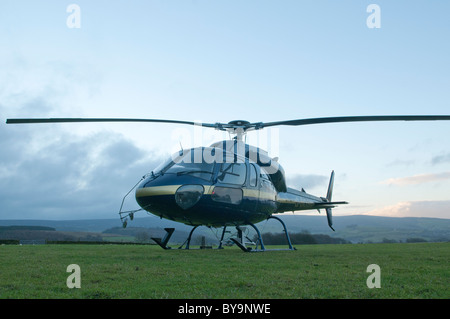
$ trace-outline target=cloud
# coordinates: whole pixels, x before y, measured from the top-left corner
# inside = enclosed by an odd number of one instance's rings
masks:
[[[445,163],[450,163],[450,153],[446,154],[433,157],[431,161],[431,162],[433,165]]]
[[[0,128],[0,146],[2,150],[0,158],[0,219],[20,219],[24,218],[49,219],[118,218],[118,211],[123,197],[138,180],[157,166],[163,159],[137,147],[134,143],[118,133],[104,132],[96,133],[86,137],[80,137],[64,131],[44,130],[26,126],[14,127],[2,124]],[[137,207],[131,195],[128,204]]]
[[[388,167],[403,166],[404,166],[408,167],[416,164],[416,161],[412,160],[403,160],[397,159],[385,165]]]
[[[415,185],[420,184],[445,180],[450,179],[450,172],[441,172],[443,173],[429,174],[421,174],[407,177],[395,178],[391,178],[387,180],[380,182],[381,184],[394,185],[402,186],[409,185]]]
[[[450,218],[450,200],[445,200],[443,201],[412,201],[400,202],[394,205],[384,207],[367,212],[366,215],[386,216],[391,217],[419,217],[442,218]]]
[[[295,174],[297,175],[288,176],[287,178],[287,182],[288,186],[292,186],[294,188],[299,189],[304,188],[305,190],[312,189],[316,187],[321,186],[327,187],[327,182],[329,178],[330,177],[320,175],[310,174]]]
[[[9,76],[0,78],[0,182],[0,219],[59,219],[118,218],[118,212],[123,197],[138,180],[157,166],[164,159],[150,151],[139,148],[134,142],[117,133],[104,131],[81,137],[68,130],[71,126],[49,125],[5,125],[5,118],[38,117],[69,117],[74,113],[78,116],[83,115],[82,110],[73,106],[82,101],[86,101],[97,93],[101,82],[96,71],[87,64],[73,66],[69,63],[51,61],[40,64],[31,64],[22,59],[12,61],[0,62]],[[138,209],[132,196],[124,203]]]

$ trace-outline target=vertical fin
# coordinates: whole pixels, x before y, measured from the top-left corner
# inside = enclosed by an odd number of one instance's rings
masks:
[[[327,193],[326,198],[328,202],[331,202],[333,189],[334,179],[334,169],[331,174],[329,185]]]
[[[332,212],[331,208],[326,208],[326,211],[329,228],[330,227],[334,232],[336,230],[331,226],[333,225],[332,218]]]

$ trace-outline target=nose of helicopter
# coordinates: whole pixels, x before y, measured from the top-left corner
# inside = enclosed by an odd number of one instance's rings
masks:
[[[136,199],[139,205],[146,210],[162,208],[163,207],[167,208],[171,206],[175,203],[180,209],[186,210],[194,206],[200,199],[204,193],[204,187],[201,185],[193,185],[189,184],[179,185],[154,185],[151,183],[146,183],[144,187],[139,187],[136,191]]]

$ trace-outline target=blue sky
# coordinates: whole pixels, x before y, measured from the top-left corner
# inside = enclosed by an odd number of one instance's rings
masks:
[[[0,6],[0,142],[0,199],[2,203],[0,218],[39,218],[62,219],[115,217],[123,196],[142,175],[150,171],[182,143],[183,147],[198,146],[192,128],[160,124],[86,124],[7,126],[3,119],[19,117],[132,117],[188,120],[214,123],[242,119],[254,122],[328,116],[410,114],[450,114],[450,22],[448,18],[450,4],[444,1],[180,1],[1,1]],[[450,126],[448,122],[343,123],[297,127],[282,127],[267,131],[268,136],[277,136],[279,143],[272,153],[280,158],[292,187],[303,187],[313,194],[325,196],[330,170],[336,170],[334,199],[350,201],[350,205],[335,210],[335,215],[364,214],[450,218]],[[366,9],[372,2],[380,7],[381,28],[368,28],[366,21],[370,14]],[[80,28],[68,28],[66,7],[76,3],[80,9]],[[224,137],[221,133],[204,129],[200,144],[209,144]],[[249,132],[249,141],[257,135]]]

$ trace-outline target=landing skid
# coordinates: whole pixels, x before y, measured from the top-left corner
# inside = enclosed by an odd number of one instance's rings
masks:
[[[159,246],[166,250],[171,249],[171,247],[167,245],[175,229],[176,228],[165,228],[166,233],[163,239],[160,238],[156,238],[152,237],[151,239],[156,242]],[[187,239],[186,240],[178,249],[183,249],[184,245],[184,249],[193,249],[191,248],[190,248],[190,244],[192,237],[193,233],[199,226],[197,225],[191,230]],[[217,249],[223,249],[223,245],[222,245],[225,233],[226,233],[226,226],[224,226],[221,237],[219,245]],[[199,247],[202,248],[207,248],[205,247]]]
[[[242,231],[240,231],[239,226],[235,227],[238,229],[238,238],[231,238],[231,239],[239,248],[245,252],[262,252],[266,251],[287,250],[296,250],[296,248],[292,246],[290,239],[290,237],[287,231],[285,223],[282,220],[275,216],[271,216],[267,218],[270,219],[276,219],[282,224],[286,237],[289,248],[285,249],[266,249],[263,243],[262,237],[260,231],[254,224],[250,223],[247,224],[254,228],[257,233],[258,237],[258,238],[255,249],[246,246],[246,243],[242,235]],[[260,247],[258,250],[258,242]]]
[[[247,237],[243,234],[243,230],[240,226],[236,226],[238,233],[237,238],[230,238],[231,241],[239,247],[242,251],[247,252],[262,252],[266,251],[287,250],[297,250],[292,245],[285,223],[279,218],[275,216],[271,216],[266,219],[273,219],[277,220],[282,224],[286,237],[289,248],[283,249],[267,249],[264,245],[263,240],[261,234],[259,230],[255,225],[251,223],[246,224],[253,227],[256,232],[258,237],[256,243],[246,241]],[[173,228],[165,228],[166,233],[163,239],[159,238],[150,238],[153,240],[161,247],[166,250],[171,249],[171,247],[167,245],[175,229]],[[190,244],[192,237],[193,233],[199,226],[197,225],[191,230],[187,239],[178,249],[191,249]],[[223,249],[223,242],[226,231],[227,226],[224,226],[223,229],[219,245],[217,249]],[[255,248],[245,246],[248,244],[256,245]]]
[[[171,249],[171,247],[167,246],[168,242],[169,242],[170,238],[175,230],[175,228],[165,228],[166,233],[163,239],[159,238],[150,238],[153,240],[161,247],[166,250]]]

